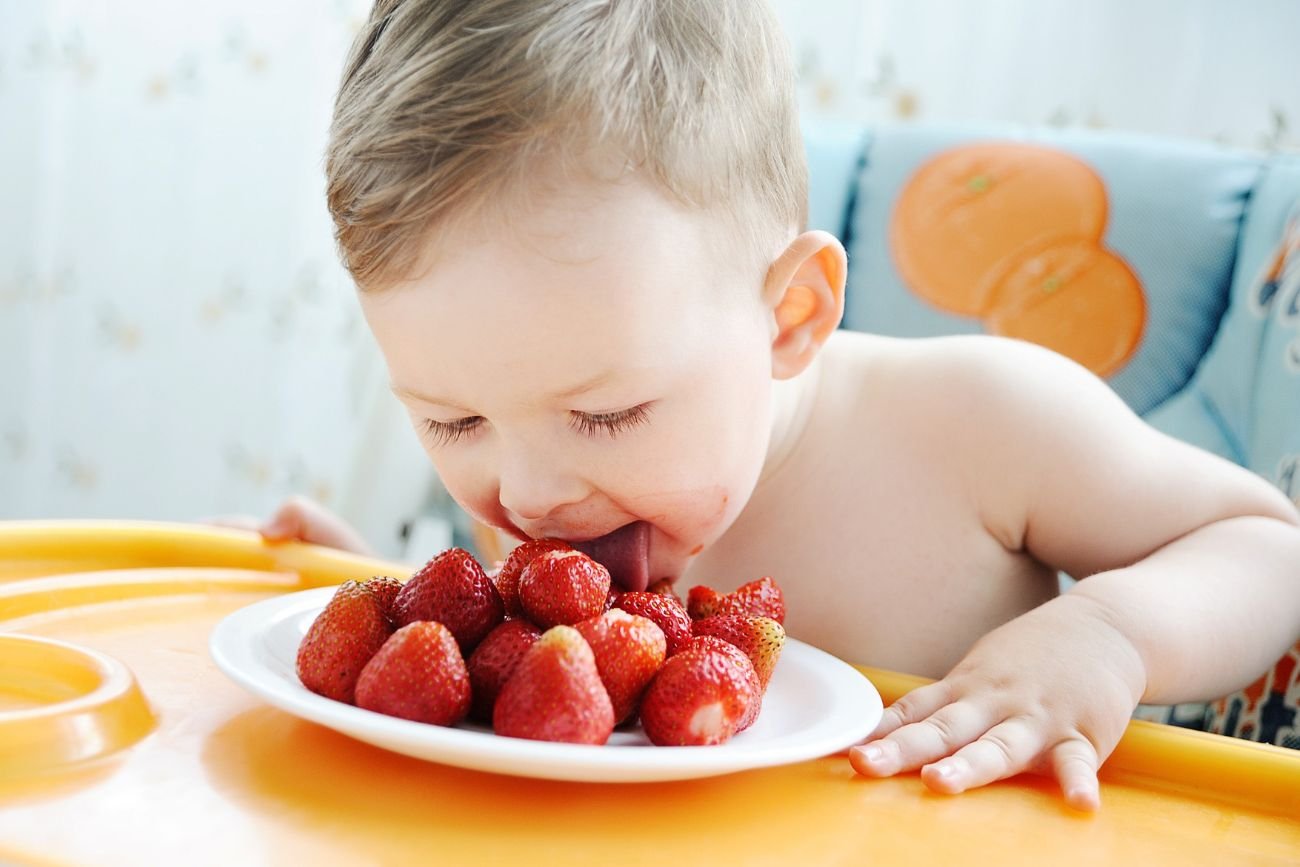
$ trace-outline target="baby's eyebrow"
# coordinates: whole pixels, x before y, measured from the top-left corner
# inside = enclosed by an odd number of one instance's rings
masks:
[[[465,412],[470,412],[469,410],[447,399],[427,396],[411,390],[390,383],[390,389],[397,397],[405,399],[443,406]]]
[[[593,390],[608,383],[617,377],[613,371],[605,371],[580,382],[573,387],[556,392],[552,397],[557,401],[563,401]],[[471,411],[448,399],[424,395],[412,390],[401,387],[394,383],[390,383],[390,389],[398,397],[446,407],[469,413]]]
[[[558,400],[568,399],[592,390],[606,384],[615,378],[614,372],[606,371],[591,377],[570,388],[555,393],[553,397]]]

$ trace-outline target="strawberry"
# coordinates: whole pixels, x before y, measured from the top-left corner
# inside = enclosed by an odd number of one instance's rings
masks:
[[[694,620],[702,619],[715,613],[722,595],[712,588],[704,585],[698,585],[691,588],[688,593],[686,605],[690,617]]]
[[[495,702],[502,687],[526,652],[542,634],[530,621],[519,619],[508,619],[493,629],[476,648],[470,656],[467,662],[472,692],[471,718],[486,725],[491,725]]]
[[[694,636],[711,635],[722,639],[734,645],[745,653],[751,661],[758,676],[761,689],[765,692],[785,641],[785,632],[781,624],[770,618],[758,616],[721,614],[693,622],[692,632]]]
[[[555,550],[540,554],[525,566],[519,580],[519,599],[526,616],[544,629],[558,625],[572,625],[602,613],[611,584],[610,574],[605,567],[578,551]]]
[[[375,576],[364,582],[365,586],[380,599],[384,611],[391,621],[394,601],[403,584],[396,579],[388,576]]]
[[[308,629],[299,646],[296,659],[296,670],[300,680],[306,688],[325,697],[349,703],[354,703],[357,679],[365,665],[387,640],[392,631],[380,598],[360,582],[349,580],[340,586],[329,602]]]
[[[641,720],[645,733],[652,743],[661,746],[686,746],[722,744],[756,718],[761,697],[758,679],[748,658],[735,647],[714,636],[703,636],[693,640],[686,649],[667,660],[647,690],[641,705]]]
[[[468,672],[454,636],[443,624],[431,621],[415,621],[397,630],[362,670],[356,685],[356,704],[365,709],[414,721],[446,726],[453,725],[465,717],[470,707],[471,690]]]
[[[643,692],[663,664],[666,653],[666,640],[663,632],[652,620],[614,608],[599,616],[580,623],[575,627],[587,641],[593,652],[599,676],[610,698],[616,726],[634,715]]]
[[[681,601],[674,589],[673,583],[673,579],[667,578],[663,578],[647,587],[647,592],[663,595],[670,596],[680,602]]]
[[[615,607],[622,591],[620,591],[611,586],[611,588],[607,594],[604,604],[603,611],[608,611]]]
[[[647,618],[656,623],[665,634],[667,644],[666,655],[671,657],[684,648],[691,640],[691,620],[686,610],[676,598],[643,591],[622,593],[614,604],[616,608]]]
[[[599,745],[606,742],[613,729],[614,717],[609,697],[601,682],[592,650],[580,633],[571,626],[559,625],[548,630],[529,648],[499,693],[493,715],[493,730],[499,735],[537,740]]]
[[[752,671],[752,663],[744,652],[728,642],[724,641],[720,644],[715,644],[716,636],[701,636],[701,640],[708,640],[710,649],[714,652],[728,656],[735,665],[742,669],[747,666]],[[763,691],[755,671],[752,685],[758,689],[754,699],[749,705],[747,711],[742,717],[737,728],[737,732],[744,731],[756,720],[760,712],[763,695]]]
[[[717,614],[737,614],[769,617],[782,625],[784,621],[785,605],[782,591],[771,577],[764,577],[745,584],[728,594],[721,595],[711,588],[703,585],[692,587],[688,593],[687,608],[692,619],[699,620]]]
[[[518,582],[524,567],[542,553],[555,550],[571,550],[571,546],[563,540],[547,538],[529,540],[516,547],[507,558],[494,580],[504,604],[506,617],[522,617],[523,613],[518,597]]]
[[[413,575],[400,590],[393,603],[394,624],[399,627],[418,621],[436,621],[446,626],[456,638],[462,652],[465,656],[504,618],[503,605],[497,590],[473,556],[463,549],[453,548],[439,554]]]

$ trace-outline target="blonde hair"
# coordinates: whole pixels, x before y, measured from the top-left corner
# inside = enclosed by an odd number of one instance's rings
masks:
[[[327,195],[342,258],[361,290],[375,289],[409,275],[425,235],[438,222],[503,200],[540,159],[584,160],[599,150],[613,150],[630,170],[643,172],[681,204],[723,211],[765,256],[803,227],[806,217],[806,165],[794,101],[793,74],[784,38],[764,0],[379,0],[351,49],[337,97],[326,161]]]

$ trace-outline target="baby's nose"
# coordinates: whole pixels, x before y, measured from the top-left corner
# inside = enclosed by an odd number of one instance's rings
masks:
[[[590,486],[581,476],[554,463],[543,461],[517,463],[503,469],[499,481],[499,503],[509,513],[524,521],[540,521],[559,508],[581,502],[590,494]]]

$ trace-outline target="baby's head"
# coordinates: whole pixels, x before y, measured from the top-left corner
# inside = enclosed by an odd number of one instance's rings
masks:
[[[358,38],[339,92],[327,163],[329,201],[343,257],[360,288],[363,309],[388,363],[391,379],[450,493],[476,518],[520,535],[588,539],[638,521],[649,532],[649,578],[679,575],[688,559],[729,528],[754,489],[770,439],[771,381],[800,373],[839,321],[845,255],[833,237],[805,232],[806,174],[787,49],[767,7],[750,0],[381,0]]]

